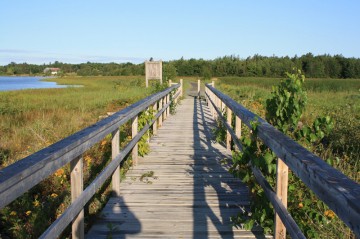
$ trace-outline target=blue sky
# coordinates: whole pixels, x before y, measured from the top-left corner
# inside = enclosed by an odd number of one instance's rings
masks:
[[[287,56],[301,55],[310,52],[314,54],[341,54],[347,57],[360,57],[360,0],[252,0],[224,0],[218,1],[206,0],[155,0],[151,1],[91,0],[42,0],[2,0],[0,6],[0,66],[13,61],[19,63],[25,62],[39,64],[57,61],[72,63],[89,62],[128,62],[139,63],[151,57],[164,60],[197,58],[210,59],[227,55],[235,55],[244,58],[257,54],[268,56]]]

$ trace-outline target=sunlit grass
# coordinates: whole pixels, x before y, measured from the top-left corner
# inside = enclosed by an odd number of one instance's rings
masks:
[[[68,84],[83,85],[83,87],[79,87],[52,89],[36,89],[4,92],[0,92],[0,133],[1,137],[0,146],[0,163],[5,166],[69,135],[98,121],[100,116],[104,115],[108,112],[117,111],[143,98],[151,93],[151,88],[146,89],[144,77],[67,77],[55,79],[55,81],[61,84]]]

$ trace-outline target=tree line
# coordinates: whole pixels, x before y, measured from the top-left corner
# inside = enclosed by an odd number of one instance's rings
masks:
[[[296,56],[292,57],[285,56],[285,57],[254,55],[245,59],[235,55],[220,57],[213,60],[195,59],[182,59],[163,62],[164,77],[172,78],[177,75],[182,76],[196,76],[208,78],[212,77],[233,76],[277,77],[284,77],[284,72],[288,72],[294,67],[303,71],[306,77],[315,78],[360,78],[360,58],[347,58],[341,55],[320,55],[314,56],[311,52],[300,57]],[[39,65],[23,63],[18,64],[13,62],[4,66],[0,66],[0,75],[39,75],[43,74],[44,69],[48,67],[60,68],[62,74],[68,74],[72,73],[81,76],[95,76],[99,75],[106,76],[115,76],[144,75],[144,63],[139,64],[127,63],[93,63],[89,62],[80,64],[72,64],[55,61],[54,63]]]

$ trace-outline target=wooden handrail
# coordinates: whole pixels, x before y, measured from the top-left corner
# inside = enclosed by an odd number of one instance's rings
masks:
[[[161,92],[151,95],[108,117],[58,142],[8,166],[0,171],[0,209],[4,207],[46,178],[60,168],[69,163],[74,163],[72,175],[81,174],[80,184],[75,182],[73,198],[72,202],[62,215],[44,232],[41,238],[53,238],[58,237],[61,233],[80,213],[85,205],[112,174],[118,169],[121,162],[134,147],[141,138],[149,129],[155,123],[160,123],[159,119],[170,106],[171,102],[180,95],[182,84],[178,84],[172,86]],[[95,179],[83,192],[82,190],[82,173],[77,173],[82,163],[81,155],[112,132],[113,138],[113,142],[112,147],[119,147],[119,127],[129,121],[136,118],[143,111],[157,104],[165,98],[169,99],[167,103],[158,107],[158,111],[151,122],[143,127],[141,131],[134,134],[132,140],[127,144],[123,150],[113,149],[112,160]],[[73,229],[73,238],[83,237],[83,232],[79,232],[78,228]],[[170,100],[168,96],[176,89],[177,93]],[[115,185],[114,192],[118,194],[118,190]],[[120,177],[114,176],[115,181]],[[83,227],[81,221],[78,226]]]
[[[258,136],[278,157],[282,159],[287,166],[305,183],[305,185],[315,193],[319,199],[329,206],[350,229],[358,236],[360,236],[360,185],[329,165],[320,158],[309,151],[279,131],[264,120],[241,105],[236,102],[228,96],[216,89],[210,84],[206,84],[206,95],[207,99],[212,105],[217,114],[221,116],[221,106],[217,102],[221,101],[224,104],[251,129],[250,121],[258,121]],[[231,127],[223,117],[219,117],[227,128]],[[239,141],[234,137],[233,132],[230,131],[234,141]],[[290,227],[286,229],[292,230]],[[283,221],[285,218],[281,218]]]

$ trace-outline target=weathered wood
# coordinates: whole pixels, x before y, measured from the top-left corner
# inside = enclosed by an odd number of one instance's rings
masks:
[[[291,216],[290,214],[282,203],[280,199],[276,196],[276,194],[273,190],[270,185],[266,180],[259,169],[253,165],[252,166],[252,170],[257,181],[261,186],[264,190],[264,192],[267,197],[273,206],[275,210],[288,230],[289,234],[290,234],[291,238],[295,238],[304,239],[306,238],[303,234],[298,226]]]
[[[180,79],[180,97],[183,97],[183,79]]]
[[[286,164],[279,158],[277,159],[276,180],[276,194],[277,196],[281,201],[285,208],[287,208],[287,204],[288,182],[288,168]],[[275,239],[285,239],[286,237],[286,229],[280,218],[278,214],[276,212],[275,217]]]
[[[81,156],[76,158],[70,162],[70,168],[71,174],[70,172],[71,190],[71,199],[72,203],[80,196],[83,191],[83,159]],[[73,220],[72,225],[72,238],[80,239],[84,238],[84,210],[81,210],[78,214]]]
[[[2,208],[41,181],[69,162],[83,153],[106,136],[154,103],[166,95],[174,89],[176,89],[181,85],[175,85],[166,90],[147,97],[140,101],[98,122],[97,123],[66,138],[13,164],[5,168],[0,171],[0,208]]]
[[[170,103],[170,95],[169,93],[166,97],[166,104]],[[170,107],[167,107],[166,113],[167,117],[167,119],[170,115]]]
[[[227,150],[231,151],[231,143],[232,137],[231,139],[231,134],[228,130],[227,132],[226,145]],[[227,107],[227,123],[231,128],[232,120],[232,113],[231,109]]]
[[[231,126],[227,123],[227,121],[221,113],[219,109],[216,107],[215,106],[215,102],[211,101],[211,99],[210,98],[210,102],[213,106],[215,112],[218,116],[218,119],[222,120],[223,123],[227,130],[227,132],[229,132],[232,138],[232,140],[237,147],[238,148],[242,151],[243,147],[241,142],[239,138],[236,135],[234,131]]]
[[[161,127],[163,122],[163,114],[161,114],[158,119],[158,127]],[[162,97],[159,101],[159,110],[162,110],[163,108],[163,101]]]
[[[162,238],[177,238],[181,237],[188,238],[254,238],[262,233],[256,229],[252,232],[232,227],[229,218],[249,206],[249,193],[247,187],[240,181],[227,172],[226,165],[221,163],[223,159],[231,157],[224,147],[212,141],[212,137],[210,127],[213,123],[207,107],[197,99],[185,99],[179,106],[175,115],[171,115],[158,131],[158,135],[152,138],[150,143],[151,149],[150,154],[143,158],[139,158],[139,164],[135,167],[128,171],[126,179],[122,183],[121,196],[110,200],[102,212],[101,218],[89,231],[86,238],[104,238],[108,236],[119,237],[152,238],[161,235]],[[112,231],[106,226],[110,223],[119,230]],[[153,177],[144,177],[145,173],[153,171]]]
[[[280,158],[284,161],[287,165],[305,184],[309,188],[325,203],[329,206],[350,229],[358,236],[360,236],[360,205],[358,202],[360,198],[360,185],[329,165],[324,161],[276,129],[261,118],[219,91],[209,85],[206,85],[217,97],[221,98],[224,103],[232,110],[234,114],[242,119],[242,122],[251,128],[250,121],[258,120],[258,137]]]
[[[148,81],[152,79],[156,79],[160,80],[160,84],[162,84],[162,61],[145,61],[145,74],[146,88],[148,88]]]
[[[197,92],[197,96],[200,100],[200,87],[201,83],[200,79],[198,79]]]
[[[157,107],[158,109],[157,104],[159,103],[156,102],[153,106],[153,114],[156,115],[157,111]],[[157,133],[157,122],[153,124],[153,134],[156,135]]]
[[[118,154],[119,154],[120,150],[120,131],[121,130],[117,129],[112,133],[112,142],[111,146],[112,150],[112,159],[115,159]],[[114,196],[116,196],[120,195],[120,165],[118,165],[112,176],[112,192]]]
[[[136,138],[134,137],[137,135],[138,131],[138,116],[137,116],[132,119],[132,138]],[[138,159],[138,144],[137,142],[134,146],[134,148],[132,150],[132,161],[133,165],[137,165]]]
[[[235,133],[237,138],[240,139],[241,139],[242,134],[240,133],[242,133],[241,130],[241,119],[237,116],[235,116]],[[239,147],[238,150],[241,150]]]
[[[134,147],[140,139],[146,132],[150,127],[150,125],[145,125],[144,127],[125,147],[100,173],[94,180],[81,194],[64,212],[41,236],[40,238],[57,238],[62,232],[69,224],[80,212],[86,204],[93,196],[97,191],[113,173],[121,162],[129,153]]]

